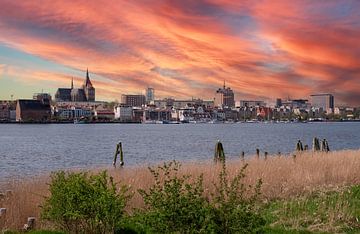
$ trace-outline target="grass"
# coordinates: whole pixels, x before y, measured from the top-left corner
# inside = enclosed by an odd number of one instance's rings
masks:
[[[317,191],[307,195],[299,197],[294,197],[286,199],[280,199],[270,202],[264,206],[264,213],[269,225],[269,226],[278,227],[284,229],[290,229],[305,230],[317,232],[340,233],[360,233],[360,185],[351,186],[351,187],[335,191]]]
[[[291,157],[268,156],[267,160],[252,158],[245,160],[249,164],[245,180],[245,184],[255,184],[260,177],[263,181],[261,198],[264,202],[263,212],[268,224],[267,233],[340,233],[344,232],[360,233],[359,219],[360,199],[360,190],[358,186],[360,182],[360,150],[353,151],[339,151],[326,154],[320,153],[305,153],[297,156],[295,160]],[[8,209],[5,222],[0,224],[14,230],[20,229],[24,224],[29,216],[37,217],[37,227],[43,229],[52,228],[47,223],[39,222],[40,205],[48,194],[48,186],[49,178],[46,176],[36,179],[18,182],[13,182],[2,190],[9,189],[13,191],[12,195],[0,201],[0,206]],[[127,167],[114,169],[109,168],[109,174],[113,176],[115,181],[129,186],[131,190],[135,192],[139,189],[148,189],[154,181],[146,167]],[[180,171],[181,174],[190,174],[194,177],[204,174],[205,194],[215,193],[214,181],[216,181],[221,167],[213,165],[211,158],[207,163],[202,162],[184,163]],[[228,160],[227,165],[230,177],[235,175],[244,163],[240,160]],[[145,206],[139,194],[135,194],[126,209],[131,214],[133,208],[141,208]]]

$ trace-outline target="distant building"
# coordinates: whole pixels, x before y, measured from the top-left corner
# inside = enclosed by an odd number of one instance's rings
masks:
[[[333,110],[334,108],[334,96],[331,94],[313,94],[315,95],[310,95],[311,99],[311,101],[312,107],[319,108],[321,108],[326,111],[330,109]]]
[[[148,87],[146,90],[146,102],[149,103],[153,101],[154,101],[155,97],[155,92],[154,88]]]
[[[117,119],[124,122],[132,121],[133,117],[133,108],[131,106],[123,104],[117,105],[119,106],[114,107],[115,119]]]
[[[52,100],[52,98],[50,94],[48,93],[36,93],[33,95],[33,99],[36,100],[42,101],[47,103],[50,104]]]
[[[73,84],[73,80],[72,78],[71,84],[71,88],[59,88],[55,94],[55,98],[56,102],[94,102],[95,100],[95,88],[94,88],[90,79],[88,69],[86,73],[86,78],[84,83],[81,88],[77,89],[75,89]]]
[[[241,100],[238,102],[236,102],[236,107],[261,107],[265,106],[265,102],[264,101],[248,100]]]
[[[10,118],[10,106],[6,103],[0,103],[0,121],[8,121]]]
[[[277,108],[282,106],[282,99],[281,98],[277,98],[276,100],[276,104],[275,107]]]
[[[307,99],[294,99],[290,100],[284,101],[282,103],[282,106],[292,108],[296,108],[305,109],[310,108],[310,106]]]
[[[94,117],[98,120],[105,120],[107,121],[114,120],[115,116],[115,114],[113,110],[111,109],[104,108],[101,106],[94,110]]]
[[[121,99],[121,103],[129,106],[136,107],[140,107],[144,105],[145,105],[146,99],[144,95],[122,95]]]
[[[17,101],[16,112],[16,121],[19,122],[33,122],[31,121],[38,122],[49,121],[51,118],[51,109],[49,104],[39,100],[19,100]]]
[[[223,88],[220,88],[216,91],[215,96],[215,106],[222,107],[235,107],[234,93],[229,86],[226,89],[225,82]]]

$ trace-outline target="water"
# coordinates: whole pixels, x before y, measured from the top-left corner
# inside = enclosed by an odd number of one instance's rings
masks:
[[[147,165],[175,159],[181,161],[212,160],[216,140],[222,140],[227,157],[232,158],[239,157],[241,151],[245,151],[246,155],[255,154],[255,149],[259,148],[262,152],[267,151],[271,154],[280,151],[284,153],[292,152],[298,139],[311,146],[311,141],[314,136],[327,139],[330,145],[331,150],[350,149],[358,149],[360,145],[360,123],[329,123],[265,124],[188,124],[174,125],[108,124],[96,124],[34,125],[0,124],[0,182],[12,178],[21,178],[29,176],[33,176],[60,169],[77,168],[86,168],[100,166],[111,166],[116,143],[122,140],[124,152],[125,165]]]

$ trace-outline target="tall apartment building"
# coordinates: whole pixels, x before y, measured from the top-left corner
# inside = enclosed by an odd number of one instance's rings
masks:
[[[155,92],[154,88],[148,87],[146,90],[146,102],[148,103],[152,101],[154,101],[155,97]]]
[[[311,99],[311,103],[313,107],[318,108],[322,108],[323,110],[334,109],[334,96],[331,94],[313,94],[315,95],[310,95]]]
[[[215,98],[214,102],[215,106],[222,107],[235,107],[234,93],[231,89],[230,87],[226,87],[224,81],[224,85],[223,88],[219,88],[216,92],[215,94]]]
[[[140,107],[146,103],[146,99],[145,95],[124,95],[124,93],[121,97],[121,103],[129,106],[136,107]]]

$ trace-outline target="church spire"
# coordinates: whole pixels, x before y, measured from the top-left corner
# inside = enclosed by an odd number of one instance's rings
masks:
[[[224,82],[223,88],[225,89],[226,88],[225,83],[225,79]]]
[[[71,89],[75,88],[74,87],[73,78],[72,76],[71,85]]]
[[[87,67],[86,76],[86,77],[84,85],[86,87],[92,87],[92,84],[90,80],[88,68]]]

